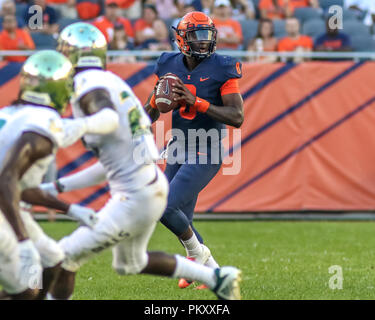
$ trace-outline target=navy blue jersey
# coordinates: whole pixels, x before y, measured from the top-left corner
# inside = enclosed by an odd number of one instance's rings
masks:
[[[193,94],[215,105],[219,106],[223,105],[220,88],[230,79],[237,78],[241,78],[241,63],[237,60],[229,56],[225,56],[214,53],[210,57],[205,59],[196,67],[191,71],[188,70],[183,61],[184,54],[172,52],[170,53],[163,53],[158,60],[154,72],[159,78],[168,73],[172,73],[176,74]],[[187,138],[187,129],[194,129],[196,130],[203,129],[207,131],[211,129],[218,129],[220,139],[222,138],[220,130],[225,128],[225,124],[219,122],[213,119],[206,114],[197,112],[194,107],[180,106],[180,108],[174,110],[172,116],[172,128],[182,130]]]

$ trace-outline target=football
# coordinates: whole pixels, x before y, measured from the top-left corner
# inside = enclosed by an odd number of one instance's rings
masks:
[[[166,113],[174,109],[178,106],[178,103],[173,100],[173,99],[175,95],[172,91],[172,85],[178,78],[176,75],[172,74],[167,74],[164,78],[159,81],[156,91],[155,98],[155,102],[158,109],[161,113]]]

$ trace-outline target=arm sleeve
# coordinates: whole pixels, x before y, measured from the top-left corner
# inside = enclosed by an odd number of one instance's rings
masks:
[[[91,166],[87,168],[69,176],[61,178],[57,181],[63,186],[63,192],[67,192],[78,189],[81,189],[99,184],[106,181],[106,173],[104,168],[102,164],[98,160],[98,162]]]
[[[221,87],[220,89],[221,93],[222,96],[228,94],[236,93],[240,93],[238,82],[238,79],[234,78],[227,80]]]

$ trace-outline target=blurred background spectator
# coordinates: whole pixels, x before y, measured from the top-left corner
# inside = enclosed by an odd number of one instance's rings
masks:
[[[311,37],[305,35],[301,35],[300,30],[300,23],[298,19],[294,18],[287,18],[285,29],[286,27],[287,36],[281,39],[278,44],[278,52],[310,52],[313,48],[313,41]],[[300,62],[305,60],[307,60],[299,57],[297,57],[292,61],[296,62]]]
[[[41,33],[51,35],[56,35],[59,29],[58,20],[58,14],[56,10],[51,6],[47,5],[46,0],[34,0],[33,3],[29,4],[25,11],[25,16],[24,20],[26,25],[29,26],[29,20],[35,15],[35,11],[31,10],[29,13],[29,8],[34,5],[36,5],[42,8],[43,15],[42,16],[43,19],[42,24],[42,28],[29,28],[31,33]]]
[[[259,22],[258,27],[257,35],[250,42],[247,48],[248,51],[259,52],[268,52],[277,51],[277,47],[278,43],[277,39],[274,35],[274,27],[273,23],[271,19],[264,19]],[[259,55],[254,58],[248,60],[250,61],[267,62],[275,62],[277,59],[277,57],[268,57]]]
[[[192,3],[195,8],[195,10],[204,12],[204,13],[208,15],[212,15],[213,8],[214,4],[214,0],[200,0],[196,1],[192,1]]]
[[[56,45],[57,32],[72,23],[84,20],[92,23],[103,32],[111,48],[119,50],[178,50],[173,43],[174,33],[170,27],[177,25],[182,16],[189,12],[202,11],[211,16],[218,30],[217,46],[218,50],[248,50],[257,52],[274,50],[276,39],[280,39],[277,51],[293,51],[310,50],[315,41],[315,51],[344,51],[351,50],[364,52],[375,50],[375,31],[368,27],[374,27],[375,15],[375,0],[0,0],[0,32],[2,28],[2,17],[8,14],[15,15],[20,28],[27,28],[37,49],[53,49]],[[330,5],[345,5],[343,13],[343,29],[338,32],[326,32],[326,19],[328,18]],[[43,28],[39,29],[27,24],[36,12],[28,13],[28,9],[35,4],[43,8]],[[262,62],[275,61],[260,55],[258,59]],[[296,36],[292,29],[298,27]],[[288,20],[294,17],[298,20]]]
[[[290,4],[289,0],[260,0],[259,5],[260,17],[264,19],[268,18],[269,19],[284,19],[293,15],[293,10]]]
[[[214,6],[213,17],[213,21],[218,32],[217,35],[217,49],[231,49],[236,50],[241,48],[243,40],[242,29],[240,23],[232,18],[232,9],[231,4],[229,0],[215,0]]]
[[[332,28],[330,26],[328,18],[326,21],[326,33],[319,36],[315,41],[314,51],[328,52],[339,51],[341,52],[346,51],[352,51],[350,37],[344,33],[341,32],[340,33],[338,27]]]
[[[134,47],[133,42],[129,41],[129,38],[125,31],[125,30],[122,24],[115,24],[114,29],[114,33],[112,41],[109,44],[109,50],[122,50],[129,51],[134,49]],[[111,62],[120,63],[131,63],[136,62],[136,58],[133,56],[117,56],[111,58]]]
[[[250,19],[254,19],[256,15],[256,10],[254,5],[253,0],[231,0],[231,5],[233,9],[232,11],[232,15],[233,19],[237,20]]]
[[[77,18],[76,0],[47,0],[48,5],[58,11],[59,15],[66,18],[70,18],[72,19]]]
[[[293,10],[297,8],[311,7],[314,8],[320,8],[319,1],[317,0],[287,0],[292,9]]]
[[[3,29],[0,33],[0,50],[31,50],[35,49],[34,43],[30,35],[26,29],[20,28],[17,27],[17,21],[15,15],[8,14],[3,17],[2,25]],[[27,57],[23,56],[5,56],[4,59],[10,62],[21,62],[25,61]]]
[[[75,2],[77,15],[79,19],[86,20],[93,19],[99,16],[102,10],[101,2],[103,1],[99,0],[69,0],[67,1]],[[69,14],[69,16],[64,15],[62,15],[66,18],[77,18]]]
[[[134,26],[135,30],[135,39],[136,45],[138,49],[161,50],[171,50],[171,46],[169,40],[169,33],[165,23],[163,20],[159,19],[157,11],[155,6],[151,4],[145,4],[143,8],[143,13],[141,18],[136,21]]]
[[[16,6],[14,1],[12,0],[4,0],[6,1],[2,2],[0,17],[0,31],[2,30],[3,26],[3,17],[6,15],[15,15],[16,17],[17,23],[18,28],[22,28],[25,27],[25,23],[22,17],[16,16],[16,12]]]
[[[178,5],[179,10],[178,12],[178,16],[172,21],[171,26],[177,27],[178,24],[182,17],[188,13],[191,12],[195,11],[195,9],[191,2],[185,2],[187,3],[182,3],[182,5]]]
[[[114,27],[117,23],[117,25],[122,25],[125,33],[127,35],[128,41],[133,43],[134,39],[134,31],[131,22],[127,19],[121,16],[121,11],[118,4],[116,0],[106,0],[104,15],[94,20],[93,25],[97,27],[104,35],[108,43],[112,42],[114,35]]]
[[[149,0],[145,3],[148,4],[155,5],[158,15],[159,18],[164,20],[167,19],[171,19],[175,18],[179,16],[179,10],[177,6],[177,2],[174,0]]]

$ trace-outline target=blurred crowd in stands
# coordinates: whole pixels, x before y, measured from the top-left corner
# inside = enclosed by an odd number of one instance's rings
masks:
[[[375,0],[28,0],[0,0],[0,50],[25,50],[55,48],[58,32],[66,26],[77,21],[86,21],[92,23],[102,31],[108,41],[110,50],[176,50],[173,40],[173,32],[170,26],[177,26],[179,19],[187,13],[193,11],[202,11],[211,16],[218,31],[217,50],[246,50],[255,52],[316,51],[322,52],[349,51],[374,51],[375,15]],[[132,56],[112,57],[115,62],[134,62],[139,58]],[[339,5],[344,21],[332,20],[332,15],[336,13],[334,5]],[[4,57],[9,61],[24,61],[25,57]],[[43,24],[37,24],[38,8],[42,8],[41,15]],[[275,62],[275,57],[262,57],[261,62]],[[334,21],[334,28],[329,21]]]

